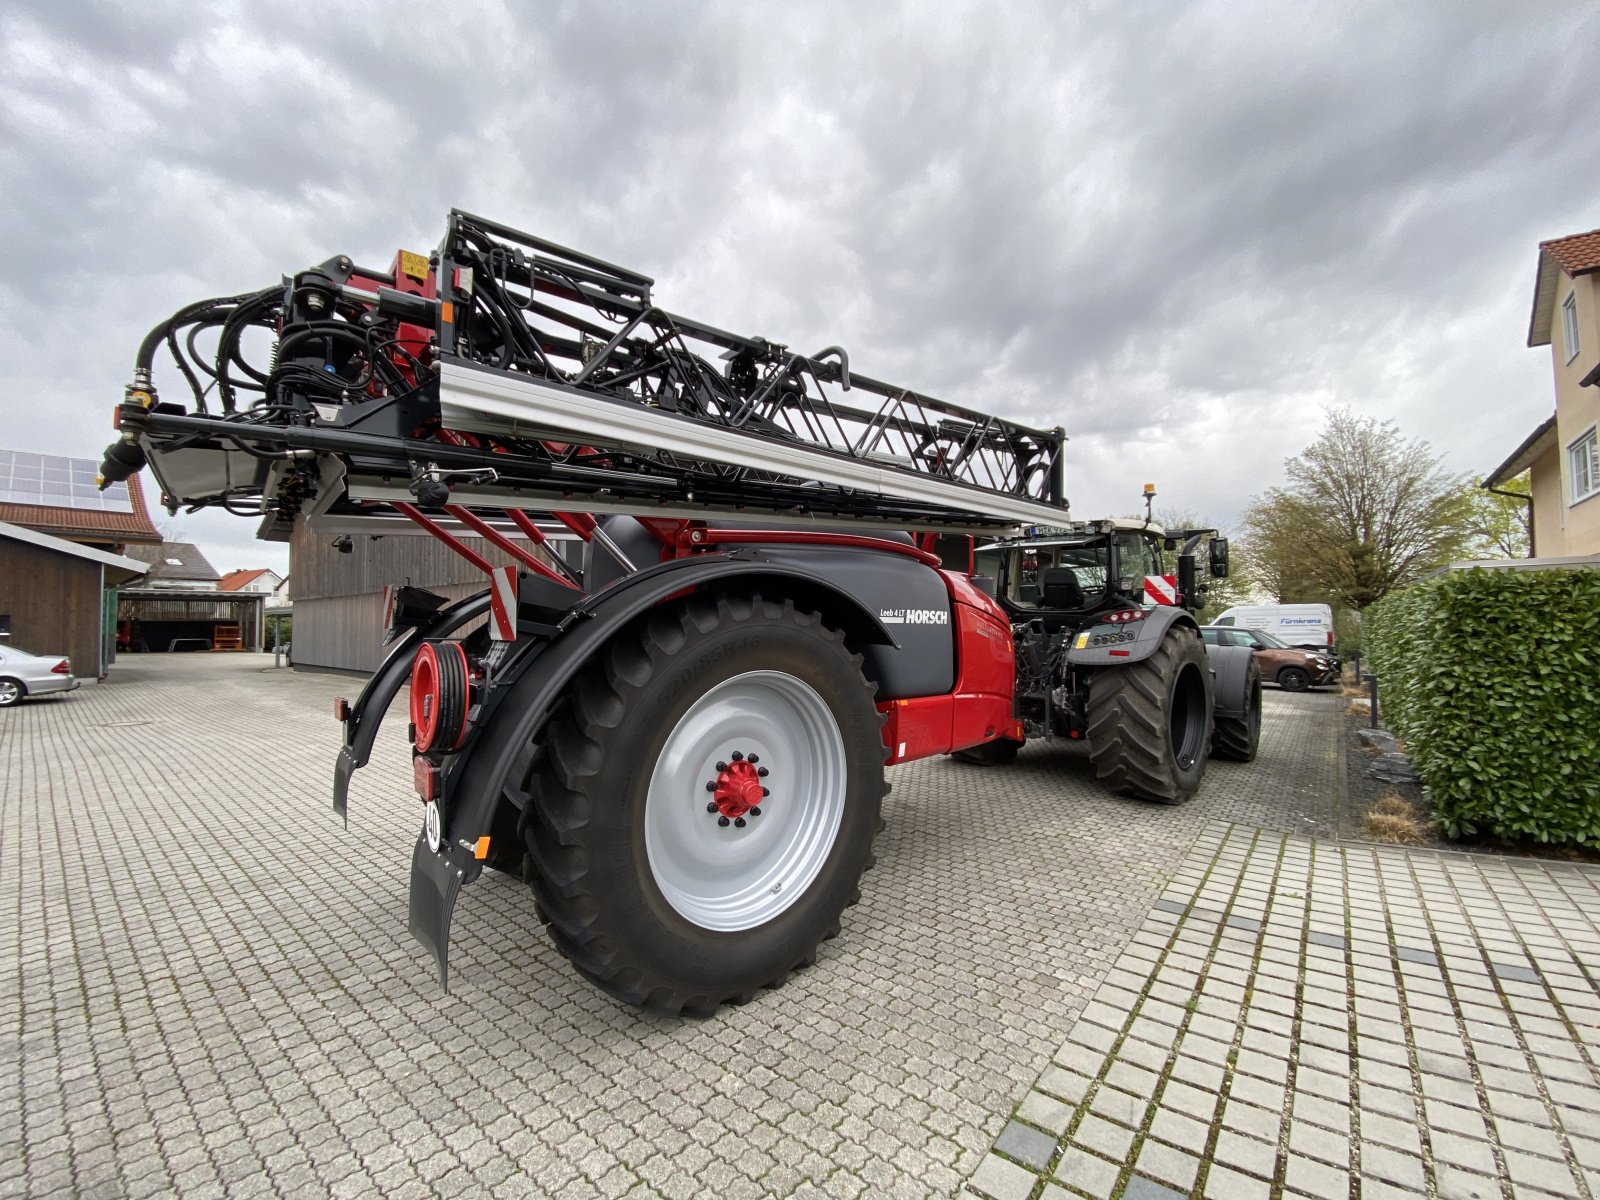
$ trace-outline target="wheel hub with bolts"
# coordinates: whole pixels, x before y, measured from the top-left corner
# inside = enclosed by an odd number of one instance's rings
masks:
[[[734,750],[727,760],[716,763],[717,777],[704,785],[714,795],[707,805],[707,813],[716,816],[718,826],[744,828],[747,823],[746,817],[754,818],[762,815],[761,803],[769,794],[769,789],[760,782],[769,775],[769,768],[759,765],[759,756]]]

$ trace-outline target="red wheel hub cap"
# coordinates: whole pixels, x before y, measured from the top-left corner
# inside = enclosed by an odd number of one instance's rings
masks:
[[[763,799],[763,787],[756,767],[746,760],[741,760],[730,763],[718,773],[713,799],[719,813],[724,817],[733,818],[745,816],[751,809],[760,805]]]

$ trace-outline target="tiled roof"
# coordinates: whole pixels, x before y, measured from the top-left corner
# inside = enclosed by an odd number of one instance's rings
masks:
[[[127,552],[129,556],[152,565],[146,581],[175,580],[201,581],[214,583],[220,579],[220,575],[194,544],[180,542],[163,542],[155,546],[146,545],[130,546]]]
[[[1600,269],[1600,229],[1541,242],[1540,249],[1548,253],[1568,275],[1575,276]]]
[[[240,569],[231,572],[222,577],[218,585],[219,590],[226,591],[235,591],[244,588],[258,577],[266,573],[266,569]]]
[[[15,503],[0,503],[0,521],[71,540],[95,539],[123,542],[159,543],[161,536],[154,526],[146,510],[139,475],[133,475],[128,481],[132,513]]]

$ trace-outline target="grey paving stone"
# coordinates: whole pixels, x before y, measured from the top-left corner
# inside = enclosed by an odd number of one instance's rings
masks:
[[[1502,1148],[1507,1175],[1515,1187],[1538,1189],[1555,1196],[1569,1196],[1577,1193],[1578,1187],[1566,1162],[1536,1155],[1512,1148]]]
[[[1096,1091],[1088,1106],[1093,1113],[1130,1127],[1136,1127],[1142,1124],[1148,1103],[1145,1097],[1128,1094],[1108,1084],[1102,1084]]]
[[[1110,1197],[1121,1170],[1120,1162],[1112,1162],[1077,1147],[1069,1147],[1063,1154],[1056,1168],[1055,1177],[1068,1184],[1082,1194],[1093,1197]]]
[[[1158,1108],[1150,1121],[1149,1136],[1180,1148],[1192,1151],[1203,1149],[1209,1137],[1210,1129],[1206,1124],[1170,1109]]]
[[[1052,1066],[1046,1068],[1040,1077],[1038,1085],[1039,1089],[1073,1105],[1080,1103],[1085,1097],[1094,1079],[1075,1072]]]
[[[1024,1165],[1040,1171],[1046,1170],[1057,1148],[1057,1138],[1017,1121],[1010,1121],[993,1144],[995,1150],[1017,1160]]]
[[[1188,1190],[1179,1191],[1138,1174],[1131,1176],[1122,1195],[1122,1200],[1187,1200]]]
[[[1289,1148],[1292,1154],[1312,1157],[1331,1165],[1346,1166],[1349,1161],[1349,1138],[1299,1120],[1291,1120],[1289,1127]]]
[[[1349,1174],[1346,1169],[1325,1164],[1312,1159],[1291,1153],[1288,1158],[1285,1175],[1286,1186],[1312,1197],[1334,1197],[1346,1195],[1349,1187]]]
[[[1498,1173],[1491,1147],[1486,1142],[1439,1130],[1430,1130],[1429,1135],[1435,1161],[1439,1163],[1448,1163],[1463,1170],[1484,1175],[1494,1175]]]
[[[1284,1117],[1281,1111],[1264,1109],[1241,1101],[1236,1095],[1228,1100],[1223,1109],[1222,1120],[1224,1127],[1240,1131],[1267,1142],[1276,1144]]]
[[[1389,1145],[1363,1140],[1360,1149],[1361,1172],[1364,1180],[1374,1179],[1419,1193],[1424,1190],[1426,1183],[1424,1164],[1419,1153],[1409,1153]]]
[[[1403,962],[1432,966],[1438,966],[1438,960],[1433,951],[1417,947],[1400,945],[1395,947],[1394,952],[1395,957]]]
[[[1219,1161],[1247,1173],[1269,1179],[1274,1175],[1277,1159],[1277,1149],[1275,1145],[1224,1129],[1218,1134],[1215,1149],[1215,1158]]]
[[[1064,1133],[1075,1111],[1074,1107],[1038,1090],[1030,1092],[1019,1107],[1018,1114],[1027,1121],[1058,1136]]]
[[[969,1182],[969,1187],[992,1200],[1025,1200],[1033,1191],[1038,1178],[1035,1174],[994,1154],[987,1155]]]
[[[1497,1178],[1468,1171],[1446,1162],[1436,1162],[1435,1181],[1439,1200],[1494,1200],[1502,1195]]]
[[[1245,1175],[1219,1163],[1213,1163],[1209,1168],[1203,1193],[1204,1200],[1269,1200],[1272,1190],[1272,1183]]]
[[[1091,1114],[1081,1122],[1073,1137],[1073,1143],[1111,1159],[1120,1161],[1126,1157],[1135,1136],[1132,1129],[1108,1121]]]

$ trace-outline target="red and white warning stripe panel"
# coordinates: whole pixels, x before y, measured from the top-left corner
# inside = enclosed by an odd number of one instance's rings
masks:
[[[1178,604],[1178,594],[1176,576],[1146,576],[1144,582],[1144,592],[1146,601],[1153,604],[1173,606]]]
[[[517,568],[513,566],[495,567],[490,574],[490,637],[498,642],[516,641],[516,624],[518,591],[517,582]]]

